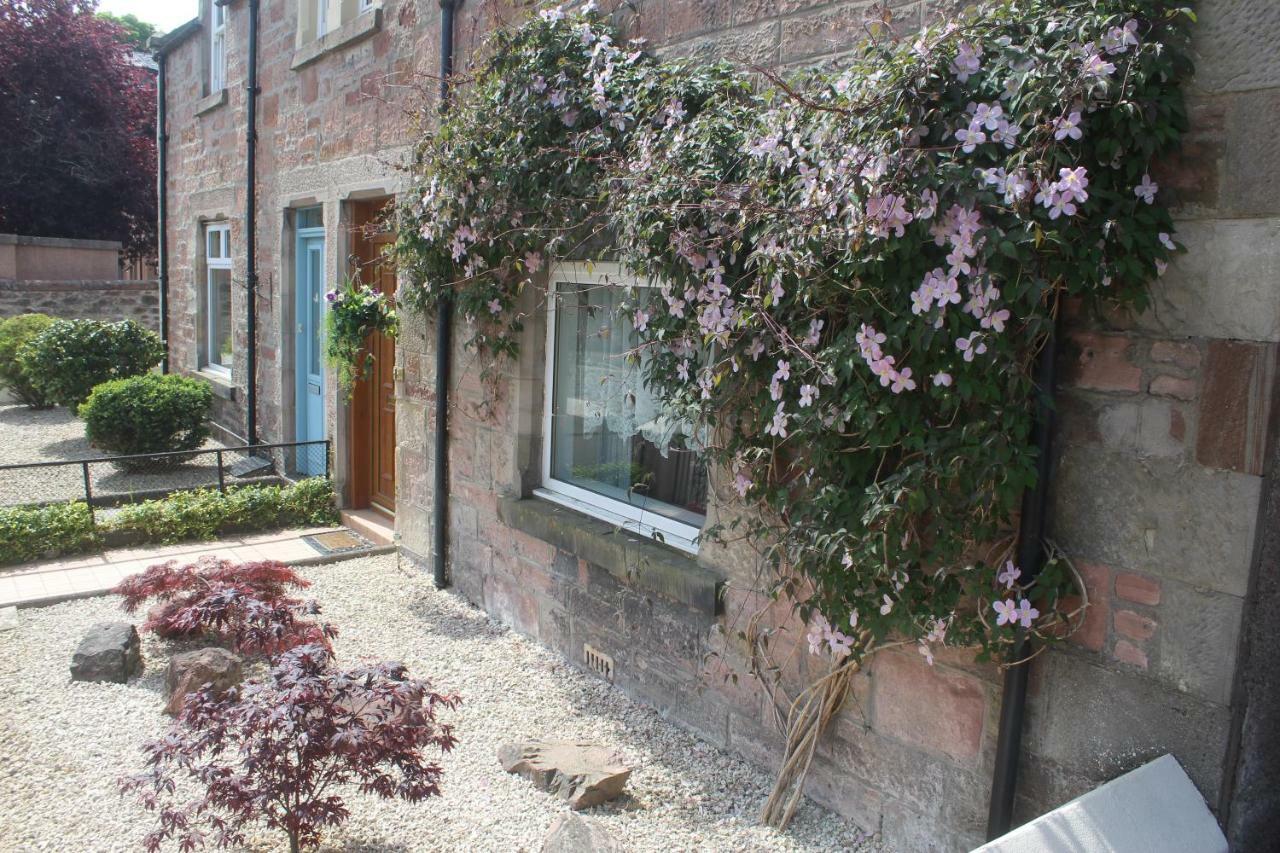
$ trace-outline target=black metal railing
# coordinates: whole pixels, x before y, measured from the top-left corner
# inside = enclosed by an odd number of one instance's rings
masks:
[[[331,477],[330,441],[322,440],[227,447],[215,446],[186,451],[0,465],[0,506],[44,505],[83,499],[90,508],[111,507],[195,489],[216,488],[224,492],[229,486],[276,483],[311,476]]]

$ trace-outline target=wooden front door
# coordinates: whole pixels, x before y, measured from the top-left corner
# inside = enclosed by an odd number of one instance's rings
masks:
[[[354,389],[351,410],[352,505],[357,508],[371,507],[394,515],[396,478],[395,465],[396,438],[395,419],[395,340],[376,332],[367,338],[366,349],[374,358],[367,377],[358,381]],[[354,263],[362,282],[395,299],[396,277],[394,267],[383,251],[394,241],[394,235],[375,226],[389,200],[353,203],[352,208]]]

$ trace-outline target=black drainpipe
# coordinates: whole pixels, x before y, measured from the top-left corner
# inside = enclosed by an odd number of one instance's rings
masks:
[[[164,346],[164,354],[161,367],[163,373],[168,373],[170,368],[169,340],[168,299],[167,203],[167,78],[166,74],[167,52],[161,48],[154,53],[158,68],[157,81],[157,126],[156,133],[157,155],[157,203],[158,225],[157,243],[159,288],[160,335]]]
[[[447,566],[448,520],[448,487],[447,466],[448,444],[448,401],[451,364],[452,299],[449,290],[444,290],[437,311],[435,399],[434,494],[433,515],[434,584],[440,590],[450,585]],[[442,115],[447,111],[451,97],[450,78],[453,72],[454,52],[454,18],[456,9],[462,0],[439,0],[442,12],[440,42],[440,111]]]
[[[249,0],[247,91],[247,123],[246,134],[247,154],[246,209],[245,217],[247,264],[246,278],[247,290],[247,307],[246,312],[248,345],[246,387],[247,409],[247,444],[254,445],[258,443],[256,408],[257,342],[257,306],[258,278],[256,262],[256,103],[259,92],[257,58],[259,1]]]
[[[1057,320],[1038,358],[1035,381],[1038,388],[1034,434],[1038,454],[1036,486],[1023,494],[1017,550],[1017,564],[1028,582],[1038,576],[1044,561],[1043,542],[1048,511],[1048,497],[1050,484],[1052,435],[1054,427],[1053,395],[1056,373]],[[1030,664],[1020,664],[1006,668],[986,838],[993,840],[1008,832],[1011,827],[1017,783]],[[1024,660],[1031,651],[1030,638],[1020,630],[1011,660]]]

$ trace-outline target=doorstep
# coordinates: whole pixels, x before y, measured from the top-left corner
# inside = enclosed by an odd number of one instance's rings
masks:
[[[343,525],[359,534],[376,545],[388,546],[394,544],[394,519],[374,509],[349,509],[340,511],[340,519]]]

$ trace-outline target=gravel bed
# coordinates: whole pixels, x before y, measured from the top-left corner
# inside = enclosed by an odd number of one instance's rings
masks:
[[[64,408],[34,411],[20,405],[0,405],[0,465],[84,459],[108,455],[91,447],[84,435],[84,424]],[[194,457],[184,464],[148,472],[126,472],[109,463],[91,466],[91,481],[95,496],[122,495],[130,493],[218,485],[216,459],[212,454]],[[77,499],[84,497],[83,471],[80,466],[0,471],[0,506]],[[211,440],[204,447],[215,448],[222,445]]]
[[[769,791],[769,775],[701,741],[535,643],[505,629],[452,594],[435,592],[426,576],[399,568],[394,554],[305,568],[327,617],[343,630],[336,647],[340,663],[372,659],[402,659],[414,675],[431,679],[438,690],[460,693],[465,704],[451,715],[461,745],[444,758],[444,796],[417,804],[384,801],[353,791],[343,792],[353,816],[343,827],[328,834],[323,849],[349,851],[538,851],[551,821],[566,808],[562,802],[501,770],[495,752],[505,742],[536,737],[597,740],[620,750],[636,767],[623,800],[589,810],[628,851],[876,851],[854,824],[807,802],[786,834],[760,827],[755,819]],[[122,618],[115,598],[97,598],[20,612],[20,628],[0,634],[0,848],[7,850],[134,850],[154,820],[131,799],[121,799],[114,785],[118,775],[140,769],[139,743],[164,731],[162,676],[172,646],[144,637],[145,673],[127,685],[71,684],[67,667],[76,644],[92,622]],[[251,837],[251,850],[286,850],[281,838],[262,830]]]

